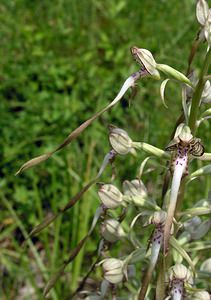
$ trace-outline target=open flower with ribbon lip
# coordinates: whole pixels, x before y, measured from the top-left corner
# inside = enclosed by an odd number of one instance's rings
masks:
[[[171,187],[170,200],[168,208],[167,216],[164,233],[164,252],[166,255],[168,251],[168,247],[170,236],[170,232],[176,206],[178,194],[182,177],[183,175],[187,175],[188,171],[188,161],[190,154],[193,156],[198,157],[202,156],[204,152],[204,148],[202,144],[200,139],[193,137],[188,126],[184,124],[180,124],[177,129],[174,139],[170,142],[166,148],[166,151],[174,151],[174,158],[172,162],[173,174],[172,183]]]
[[[146,273],[143,279],[142,287],[141,288],[138,299],[145,299],[145,296],[147,292],[148,286],[150,281],[158,259],[161,248],[163,244],[164,230],[164,226],[166,219],[167,213],[164,211],[160,210],[153,213],[149,218],[147,224],[153,224],[155,227],[154,231],[151,238],[151,252],[149,265]]]
[[[187,267],[182,264],[177,264],[170,268],[169,273],[170,289],[171,299],[174,300],[180,300],[184,299],[185,289],[185,285],[189,285],[193,284],[193,278],[191,273],[187,268]]]

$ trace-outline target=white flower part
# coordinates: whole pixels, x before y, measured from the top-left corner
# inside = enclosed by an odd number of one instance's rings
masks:
[[[156,264],[159,254],[163,241],[163,236],[164,234],[163,229],[158,227],[157,229],[156,227],[152,237],[152,242],[151,253],[150,264],[154,266]]]
[[[194,300],[209,300],[211,299],[211,295],[206,291],[199,291],[201,292],[197,292],[190,296],[192,297],[189,298],[187,299]]]
[[[155,212],[152,217],[152,223],[158,226],[160,226],[164,225],[165,221],[166,221],[167,213],[164,211],[160,210],[160,211]]]
[[[207,2],[204,0],[198,0],[196,7],[196,14],[198,22],[203,26],[204,26],[207,20],[209,13],[209,8]]]
[[[154,76],[159,77],[159,73],[156,68],[156,63],[152,54],[149,50],[141,48],[135,46],[131,48],[131,52],[136,61],[146,69],[149,74]]]
[[[207,2],[204,0],[198,0],[196,8],[196,13],[197,19],[200,24],[202,27],[202,29],[199,36],[199,39],[202,40],[206,39],[208,43],[208,50],[211,44],[211,9],[209,9]]]
[[[105,240],[112,243],[116,242],[119,238],[125,235],[124,231],[121,226],[119,222],[117,220],[113,219],[107,219],[101,226],[101,234]]]
[[[189,299],[194,300],[209,300],[211,299],[211,295],[206,291],[200,291],[198,292],[197,292],[190,296],[192,297]]]
[[[113,149],[119,154],[124,155],[131,151],[132,147],[132,143],[133,143],[127,132],[125,130],[111,126],[110,125],[109,132],[109,140]]]
[[[190,271],[183,265],[178,263],[179,264],[174,265],[169,271],[169,277],[171,284],[171,291],[172,299],[175,300],[179,300],[183,299],[184,293],[184,284],[187,283],[192,284],[193,282],[192,276]]]
[[[188,161],[188,151],[185,147],[183,150],[178,149],[178,151],[176,159],[174,166],[174,170],[171,188],[170,199],[171,204],[175,206],[176,206],[176,203],[180,185],[182,177],[182,176],[184,173],[185,172]]]
[[[187,268],[187,267],[182,264],[178,263],[179,264],[176,264],[171,268],[169,273],[169,277],[171,281],[175,279],[178,280],[182,280],[180,281],[186,282],[191,284],[192,282],[192,277],[191,273]]]
[[[109,282],[113,284],[117,284],[121,282],[122,282],[124,275],[124,263],[122,260],[113,258],[107,258],[109,259],[105,259],[102,266],[103,268],[104,274],[104,278]]]
[[[211,85],[209,80],[207,80],[204,87],[201,100],[203,104],[204,103],[210,103],[211,101]]]
[[[179,280],[175,280],[172,286],[171,295],[172,293],[172,300],[181,300],[183,299],[184,289],[184,284],[183,282]]]
[[[118,189],[118,188],[113,185],[109,184],[101,184],[99,189],[98,194],[102,203],[105,207],[109,209],[113,209],[118,207],[122,204],[123,200],[123,196],[121,192]]]
[[[131,196],[139,196],[145,198],[147,197],[147,190],[143,182],[142,181],[138,179],[135,179],[131,181],[125,180],[123,183],[123,189],[124,195]]]

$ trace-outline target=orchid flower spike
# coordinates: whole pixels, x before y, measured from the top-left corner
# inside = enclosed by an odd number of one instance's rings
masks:
[[[200,139],[194,138],[190,131],[189,127],[183,124],[180,124],[176,132],[176,137],[169,144],[166,148],[166,151],[171,151],[175,152],[175,157],[173,160],[173,175],[171,188],[170,199],[165,227],[164,232],[164,253],[167,254],[170,235],[171,226],[172,224],[176,206],[178,194],[182,177],[183,175],[187,175],[188,171],[188,159],[190,154],[196,157],[202,156],[204,152],[204,148],[202,144]]]

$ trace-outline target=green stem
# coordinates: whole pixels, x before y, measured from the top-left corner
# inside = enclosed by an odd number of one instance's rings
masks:
[[[211,50],[210,48],[206,55],[203,67],[201,71],[200,77],[194,93],[192,100],[190,115],[189,120],[189,126],[191,130],[192,133],[194,134],[196,130],[196,126],[197,116],[199,108],[199,104],[201,99],[201,97],[204,87],[205,82],[204,79],[208,71],[211,61]]]

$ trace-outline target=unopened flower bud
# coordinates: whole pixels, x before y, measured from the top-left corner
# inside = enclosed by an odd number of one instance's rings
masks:
[[[206,272],[211,273],[211,258],[210,258],[206,260],[202,263],[202,264],[200,268],[201,271],[205,271]]]
[[[161,211],[156,211],[153,215],[151,221],[151,223],[157,226],[160,225],[164,225],[164,224],[166,220],[167,214],[165,211],[159,210]]]
[[[173,266],[170,270],[169,276],[170,280],[174,280],[175,279],[180,280],[186,282],[192,282],[192,277],[190,272],[187,268],[187,267],[182,264],[177,264]]]
[[[125,180],[123,183],[123,189],[124,195],[133,196],[139,196],[145,198],[147,197],[147,190],[145,186],[141,180],[136,179],[131,181]]]
[[[113,219],[107,219],[101,226],[101,234],[105,240],[111,243],[113,243],[117,241],[120,237],[124,236],[125,233],[124,232],[120,224],[117,220]]]
[[[198,0],[196,8],[196,14],[198,22],[203,26],[204,26],[207,20],[209,13],[209,8],[207,2],[204,0]]]
[[[198,292],[197,292],[190,296],[192,297],[189,299],[194,300],[210,300],[211,298],[208,292],[206,291],[200,291]]]
[[[140,48],[133,46],[135,47],[131,47],[131,52],[136,61],[142,66],[144,67],[149,74],[158,79],[160,78],[160,75],[156,68],[156,63],[151,52],[150,51],[146,49]]]
[[[109,282],[113,284],[117,284],[121,282],[122,282],[124,275],[124,263],[122,260],[113,258],[107,258],[109,259],[105,259],[102,266],[104,271],[104,278]]]
[[[109,128],[109,140],[113,149],[119,154],[124,155],[128,153],[132,150],[132,141],[128,134],[125,130],[111,126]]]
[[[107,208],[113,209],[118,207],[122,204],[123,200],[123,196],[121,192],[113,185],[109,184],[101,184],[99,189],[98,194],[103,205]]]

